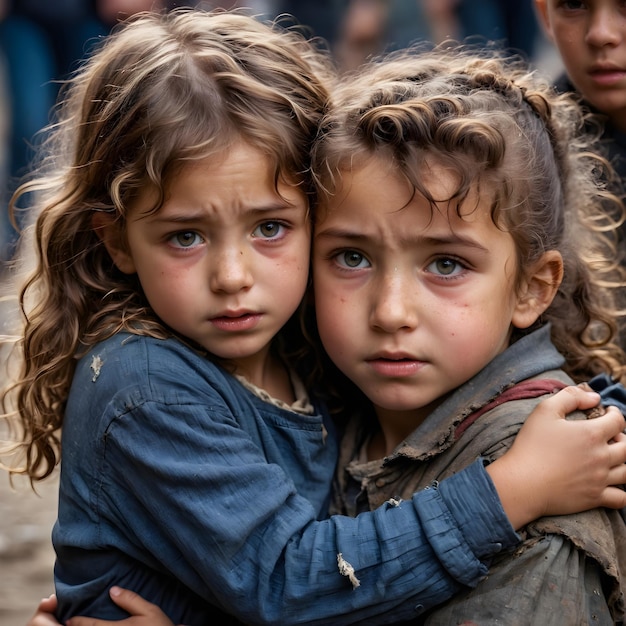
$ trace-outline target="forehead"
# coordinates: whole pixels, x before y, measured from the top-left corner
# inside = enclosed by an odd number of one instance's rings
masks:
[[[239,140],[225,149],[199,158],[182,161],[172,168],[163,182],[162,194],[156,185],[148,185],[138,193],[130,207],[133,215],[140,217],[162,213],[167,210],[188,210],[195,206],[197,210],[210,207],[253,207],[279,204],[305,206],[305,195],[297,181],[279,175],[274,158],[261,149],[243,140]]]
[[[394,212],[402,209],[418,198],[434,207],[441,204],[452,207],[461,215],[468,215],[475,211],[478,204],[489,205],[493,199],[495,190],[494,185],[486,181],[474,180],[465,191],[461,189],[462,177],[452,164],[446,164],[435,158],[427,158],[413,168],[403,171],[396,162],[382,155],[371,155],[366,159],[353,163],[348,167],[342,168],[336,181],[333,193],[322,195],[316,221],[320,222],[333,213],[352,211],[358,213],[360,207],[384,200],[385,211]]]

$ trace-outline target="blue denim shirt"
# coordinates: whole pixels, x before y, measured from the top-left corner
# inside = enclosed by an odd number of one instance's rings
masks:
[[[59,517],[52,534],[57,556],[55,571],[60,621],[79,614],[118,620],[126,615],[107,598],[113,583],[128,587],[161,606],[175,623],[204,626],[224,611],[247,623],[381,623],[408,618],[448,598],[463,585],[475,585],[487,572],[484,560],[519,541],[502,510],[495,491],[480,461],[436,488],[427,489],[399,506],[389,504],[355,519],[338,516],[324,520],[337,453],[337,441],[326,414],[301,415],[264,402],[225,371],[177,341],[120,334],[100,344],[78,362],[67,406],[63,430]],[[361,586],[355,587],[338,566],[338,553],[353,567]]]

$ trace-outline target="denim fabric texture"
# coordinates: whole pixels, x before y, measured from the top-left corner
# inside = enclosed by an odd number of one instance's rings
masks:
[[[392,610],[396,619],[407,619],[450,596],[462,583],[474,585],[486,574],[486,566],[474,552],[478,545],[482,559],[518,542],[480,460],[441,486],[424,491],[398,506],[390,504],[356,519],[340,516],[316,522],[326,516],[331,480],[337,460],[337,440],[328,416],[321,410],[312,415],[303,415],[266,403],[219,367],[180,342],[119,334],[100,344],[78,362],[66,412],[63,433],[59,517],[52,534],[58,557],[55,569],[60,621],[80,613],[113,620],[126,615],[108,599],[108,589],[115,584],[129,587],[163,608],[175,623],[202,626],[224,611],[247,623],[386,623]],[[355,587],[338,566],[338,553],[354,570],[361,586]]]

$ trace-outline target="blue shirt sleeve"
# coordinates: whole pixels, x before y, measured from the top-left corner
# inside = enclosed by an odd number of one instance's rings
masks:
[[[138,507],[126,501],[106,503],[109,511],[126,507],[124,519],[132,519],[144,547],[199,596],[217,601],[246,623],[352,623],[355,619],[384,624],[392,614],[395,621],[414,618],[416,614],[448,599],[464,585],[475,586],[487,573],[485,559],[518,541],[494,494],[494,489],[480,461],[460,474],[396,506],[390,504],[354,519],[338,516],[317,523],[311,504],[296,493],[291,482],[280,467],[266,463],[259,451],[241,432],[220,422],[202,436],[194,435],[199,445],[195,451],[187,446],[187,461],[175,463],[170,448],[177,447],[176,434],[161,431],[163,447],[156,456],[138,458],[137,450],[147,433],[113,429],[109,432],[107,475],[114,473],[118,480],[128,479],[127,489],[133,489]],[[341,571],[338,559],[353,569],[358,588]]]
[[[593,390],[600,394],[601,398],[601,403],[605,406],[611,405],[616,406],[626,417],[626,388],[618,381],[613,380],[609,375],[604,373],[595,376],[588,382]]]
[[[161,373],[150,372],[151,398],[133,388],[112,396],[107,387],[94,384],[79,396],[65,427],[59,516],[53,535],[59,558],[56,569],[61,597],[78,589],[76,574],[79,570],[92,579],[80,587],[94,596],[94,584],[100,585],[100,599],[110,607],[94,617],[122,617],[108,599],[108,586],[134,580],[135,590],[163,606],[168,589],[152,595],[141,584],[141,574],[122,571],[120,553],[148,571],[169,572],[200,598],[251,624],[349,624],[361,621],[377,624],[413,619],[421,612],[448,599],[465,586],[474,586],[486,575],[488,558],[519,541],[502,510],[495,489],[480,460],[462,472],[398,504],[392,503],[354,518],[336,516],[318,522],[315,507],[298,492],[285,467],[268,462],[262,439],[234,418],[230,399],[219,396],[198,398],[198,381],[177,369],[171,356]],[[119,374],[127,383],[135,374],[116,363]],[[108,369],[103,365],[98,383],[105,383]],[[176,608],[174,601],[170,615],[177,624]],[[104,417],[96,417],[94,407],[99,406]],[[63,618],[73,616],[69,608]]]

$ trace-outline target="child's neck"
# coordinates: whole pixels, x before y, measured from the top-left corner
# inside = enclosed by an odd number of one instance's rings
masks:
[[[235,373],[244,378],[252,384],[268,393],[271,397],[282,401],[288,404],[293,404],[296,400],[289,372],[284,363],[269,351],[263,356],[252,357],[244,360],[239,359],[236,365]]]
[[[380,429],[371,437],[367,447],[367,457],[370,461],[384,458],[392,453],[427,417],[445,398],[440,398],[426,406],[409,410],[389,410],[375,405],[375,411]]]
[[[608,116],[611,124],[622,133],[626,133],[626,112],[621,113]]]

